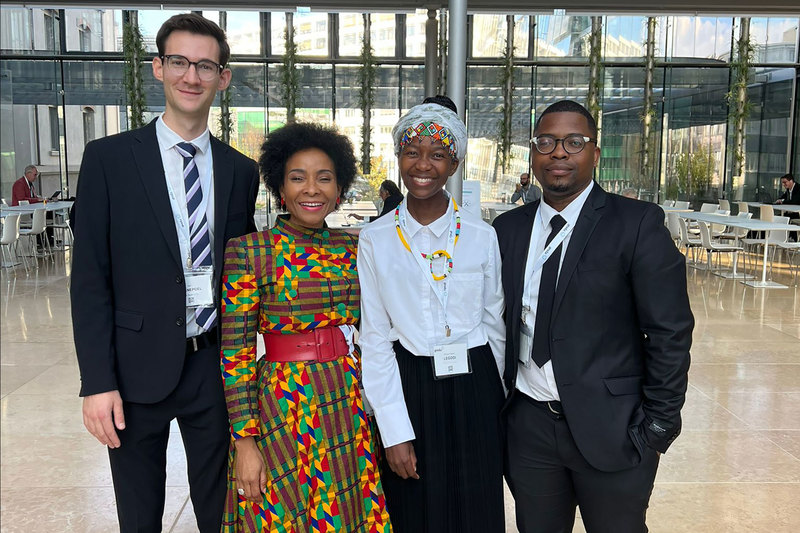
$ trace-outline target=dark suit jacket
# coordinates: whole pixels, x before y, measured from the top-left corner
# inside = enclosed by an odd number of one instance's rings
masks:
[[[18,206],[20,200],[27,200],[31,203],[35,203],[42,202],[43,200],[32,194],[27,179],[23,176],[14,182],[12,189],[11,206]]]
[[[788,205],[800,205],[800,187],[795,182],[795,184],[792,190],[792,195],[791,199],[788,198],[789,194],[789,191],[785,190],[779,199],[783,201],[782,203]]]
[[[375,220],[395,210],[402,202],[404,197],[401,193],[396,195],[391,195],[387,197],[384,203],[381,213],[376,217],[371,220]]]
[[[178,384],[183,366],[186,348],[186,295],[177,232],[167,190],[154,121],[143,128],[93,141],[86,146],[79,175],[72,270],[71,294],[74,337],[82,381],[81,397],[118,389],[126,402],[155,403],[165,398]],[[224,247],[228,239],[255,231],[254,210],[259,180],[255,162],[212,137],[215,207],[213,254],[215,285],[219,296]]]
[[[636,465],[645,444],[663,452],[681,430],[680,412],[685,396],[693,320],[687,294],[684,257],[676,249],[664,224],[664,214],[657,205],[606,193],[595,183],[575,225],[561,268],[555,298],[549,339],[555,376],[567,423],[581,452],[589,463],[601,471],[617,471]],[[494,222],[501,252],[507,331],[505,382],[509,390],[514,391],[517,374],[524,270],[535,216],[539,200],[500,215]],[[648,428],[653,420],[669,430],[662,436]]]

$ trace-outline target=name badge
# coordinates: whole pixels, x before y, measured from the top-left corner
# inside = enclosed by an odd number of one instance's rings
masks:
[[[532,360],[532,342],[533,330],[523,321],[520,326],[519,345],[519,360],[525,368],[529,368]]]
[[[213,306],[214,302],[213,297],[213,283],[211,271],[193,271],[184,273],[186,284],[186,295],[187,307],[208,307]]]
[[[439,344],[434,346],[433,351],[434,377],[439,379],[462,375],[471,373],[468,354],[467,345],[462,343],[456,344]]]

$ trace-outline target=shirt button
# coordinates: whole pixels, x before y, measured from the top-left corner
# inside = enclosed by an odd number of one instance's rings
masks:
[[[176,276],[175,281],[177,284],[181,284],[183,282],[183,278],[180,274]]]
[[[178,317],[175,322],[177,327],[183,326],[184,324],[184,318],[182,317]]]

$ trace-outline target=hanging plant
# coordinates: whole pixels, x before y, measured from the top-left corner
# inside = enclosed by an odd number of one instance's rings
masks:
[[[513,95],[514,87],[513,79],[514,71],[514,47],[513,43],[514,27],[513,16],[507,16],[507,35],[504,52],[501,57],[501,66],[498,81],[503,94],[502,116],[498,126],[498,139],[497,150],[503,172],[507,172],[510,159],[512,128]]]
[[[639,176],[634,179],[634,184],[639,188],[647,186],[652,177],[654,165],[652,155],[651,134],[656,118],[656,113],[653,98],[653,93],[655,62],[655,39],[656,17],[647,17],[647,26],[645,60],[645,77],[643,111],[640,118],[642,122],[642,131],[640,157],[640,169]]]
[[[744,171],[745,153],[745,125],[751,111],[751,104],[749,100],[747,91],[754,51],[750,41],[750,18],[741,18],[740,23],[740,34],[735,47],[735,56],[730,65],[731,73],[731,89],[726,95],[726,100],[729,107],[729,116],[734,130],[733,153],[733,176],[742,176]]]
[[[362,141],[361,146],[361,166],[362,174],[371,174],[371,153],[372,149],[371,138],[371,113],[374,103],[375,83],[377,75],[377,68],[370,37],[370,19],[368,14],[364,14],[364,39],[360,56],[360,64],[357,71],[358,95],[358,105],[361,110],[363,119],[361,130]]]
[[[601,120],[601,112],[602,110],[600,101],[603,89],[602,47],[602,17],[594,16],[591,19],[591,31],[589,39],[589,57],[590,77],[587,98],[587,108],[597,123],[599,128]]]
[[[124,73],[123,83],[125,88],[129,119],[129,129],[135,129],[144,126],[144,114],[146,107],[142,76],[142,62],[145,56],[145,51],[142,36],[136,23],[128,22],[123,27]]]
[[[299,101],[300,83],[300,75],[296,68],[297,58],[297,48],[294,42],[293,18],[291,13],[286,13],[286,29],[284,33],[285,47],[285,51],[282,59],[282,63],[279,67],[279,75],[281,83],[281,93],[284,105],[287,111],[287,123],[295,122],[295,116],[297,105]]]
[[[233,129],[232,116],[230,109],[232,99],[231,86],[229,85],[222,93],[220,99],[220,112],[219,123],[221,140],[227,144],[230,144],[231,133]]]

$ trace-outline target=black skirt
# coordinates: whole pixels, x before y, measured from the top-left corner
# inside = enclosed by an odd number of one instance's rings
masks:
[[[416,438],[413,442],[420,480],[404,480],[392,472],[382,453],[380,474],[394,533],[501,533],[505,531],[503,489],[502,450],[499,416],[504,400],[503,391],[495,360],[488,344],[469,349],[472,374],[438,380],[434,379],[431,358],[414,356],[398,342],[394,342],[394,348],[400,372],[405,400]]]

